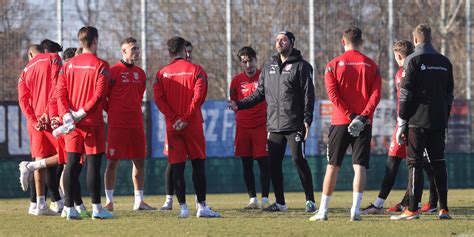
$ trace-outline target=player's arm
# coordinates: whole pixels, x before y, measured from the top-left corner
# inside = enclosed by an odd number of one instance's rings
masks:
[[[203,70],[198,70],[196,79],[195,84],[193,90],[193,96],[188,111],[183,115],[181,119],[185,122],[189,123],[189,119],[195,114],[195,111],[201,108],[202,101],[205,96],[206,87],[206,83],[207,79],[203,73],[201,71]]]
[[[235,101],[239,100],[238,99],[237,86],[237,79],[235,76],[231,82],[229,90],[230,100]]]
[[[171,120],[173,124],[178,120],[178,117],[173,111],[169,105],[166,100],[166,97],[163,85],[163,78],[161,78],[161,75],[157,74],[155,83],[153,87],[154,87],[154,96],[155,102],[159,110],[163,113],[165,117]]]
[[[338,85],[335,70],[335,66],[330,63],[326,66],[325,73],[325,83],[326,91],[328,95],[328,97],[333,104],[336,109],[338,109],[343,112],[346,117],[352,119],[353,119],[351,115],[355,112],[351,111],[347,105],[341,98],[341,96],[338,90]]]
[[[30,104],[31,96],[30,90],[27,86],[24,78],[24,74],[23,74],[19,76],[18,87],[18,95],[19,105],[21,110],[30,124],[34,126],[36,126],[38,122],[34,110]]]
[[[250,108],[265,100],[265,92],[264,85],[265,81],[266,67],[264,67],[264,68],[261,72],[259,77],[257,89],[249,96],[239,101],[236,101],[235,103],[237,107],[237,110],[240,110]]]
[[[62,67],[62,62],[60,59],[56,58],[53,57],[51,63],[51,75],[52,89],[51,87],[48,103],[48,113],[50,118],[58,117],[58,110],[57,93],[56,89],[59,77],[60,72]]]
[[[99,69],[98,73],[98,77],[96,81],[95,91],[94,91],[92,99],[91,99],[87,102],[83,108],[82,108],[85,114],[89,114],[92,111],[101,103],[104,96],[108,80],[109,80],[109,66],[107,63],[103,63]],[[81,119],[86,116],[84,114]],[[79,114],[79,117],[81,117],[81,114]],[[72,115],[75,117],[77,116]]]
[[[313,120],[313,115],[315,99],[315,95],[313,81],[313,69],[311,65],[305,63],[302,68],[300,72],[301,88],[301,92],[303,96],[304,94],[304,110],[303,108],[304,116],[304,120],[305,126],[310,127]]]
[[[404,67],[404,75],[402,75],[402,79],[400,83],[400,92],[399,113],[399,118],[406,121],[413,115],[413,100],[415,88],[416,68],[415,61],[412,59],[405,61]]]
[[[370,96],[366,105],[363,111],[360,115],[369,117],[373,113],[379,102],[381,97],[381,88],[382,80],[380,72],[377,67],[377,69],[375,72],[374,80],[370,89]]]
[[[453,93],[454,87],[454,82],[452,68],[451,62],[449,65],[448,72],[448,80],[446,86],[446,92],[447,100],[446,98],[447,104],[447,112],[448,118],[449,120],[452,105],[454,97]]]
[[[110,94],[115,84],[115,79],[117,74],[115,72],[112,67],[112,69],[110,71],[110,75],[108,81],[105,92],[104,91],[103,108],[107,113],[108,111],[110,99]]]
[[[57,97],[58,103],[58,112],[61,118],[65,114],[70,112],[70,107],[69,103],[67,87],[66,78],[66,71],[65,66],[61,71],[59,76],[58,78],[58,82],[56,88]]]

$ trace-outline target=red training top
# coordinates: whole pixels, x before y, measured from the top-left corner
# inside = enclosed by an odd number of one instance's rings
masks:
[[[58,53],[45,53],[48,54],[52,57],[52,62],[53,62],[51,70],[52,70],[52,74],[53,86],[54,90],[51,91],[49,103],[49,117],[58,117],[58,111],[57,94],[57,90],[56,90],[59,74],[63,65],[62,60]]]
[[[71,110],[76,111],[82,108],[88,115],[76,125],[101,126],[104,124],[102,112],[103,108],[102,100],[105,92],[106,86],[109,76],[109,64],[103,60],[99,58],[93,53],[82,53],[69,60],[64,66],[59,78],[57,88],[58,98],[59,102],[58,106],[59,110],[59,115],[62,116]]]
[[[141,105],[144,93],[146,89],[146,75],[142,68],[135,65],[129,67],[120,61],[110,68],[110,79],[104,102],[107,104],[108,120],[109,127],[132,128],[143,128],[144,126]]]
[[[257,70],[254,76],[250,78],[243,72],[235,76],[232,81],[230,87],[230,99],[233,101],[238,101],[250,95],[257,89],[260,70]],[[236,111],[236,123],[240,126],[247,128],[252,128],[259,127],[266,124],[266,102],[264,101],[249,109],[242,110]]]
[[[160,111],[164,114],[168,130],[172,130],[172,125],[179,119],[180,119],[188,123],[188,127],[201,126],[203,121],[201,110],[201,106],[203,101],[206,96],[206,91],[207,79],[201,67],[180,58],[174,60],[169,64],[158,71],[156,75],[156,80],[154,86],[154,95],[155,101]]]
[[[337,125],[348,124],[352,121],[348,117],[353,113],[368,116],[372,121],[374,111],[380,100],[381,92],[381,76],[377,65],[369,58],[358,51],[354,50],[349,50],[344,53],[331,60],[326,67],[325,78],[325,84],[328,97],[334,105],[331,122],[332,125]]]
[[[34,126],[37,122],[37,118],[41,117],[45,113],[49,113],[49,101],[54,89],[54,84],[55,76],[52,71],[53,63],[56,68],[59,61],[56,61],[48,54],[41,53],[36,55],[33,59],[31,59],[20,75],[18,83],[18,94],[19,104],[22,111],[27,119],[28,122]]]

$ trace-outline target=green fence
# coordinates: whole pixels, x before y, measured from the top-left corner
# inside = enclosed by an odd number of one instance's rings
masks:
[[[206,162],[207,186],[208,193],[221,193],[246,192],[243,180],[241,161],[237,158],[208,158]],[[474,156],[470,154],[449,154],[447,157],[447,162],[449,185],[450,188],[474,188]],[[2,177],[1,185],[0,198],[5,198],[28,197],[28,192],[22,192],[19,183],[18,160],[0,160],[0,177]],[[145,192],[147,195],[154,194],[164,194],[164,173],[167,164],[165,159],[147,159],[146,164]],[[117,174],[117,179],[115,193],[117,195],[133,195],[133,185],[131,179],[131,163],[126,161],[122,161]],[[367,189],[379,189],[381,180],[384,174],[384,164],[387,156],[371,156],[370,167],[367,174]],[[290,158],[284,158],[284,183],[286,191],[302,191],[302,189],[297,172]],[[315,190],[320,193],[324,176],[326,164],[326,157],[320,156],[307,158],[312,171]],[[346,157],[343,164],[338,178],[336,190],[350,190],[352,187],[352,182],[353,174],[350,157]],[[405,189],[407,182],[407,173],[405,163],[402,163],[397,180],[395,184],[395,189]],[[191,177],[191,166],[189,161],[186,167],[186,173],[187,193],[194,193]],[[85,179],[85,169],[83,169],[81,184],[85,195],[87,194]],[[256,183],[258,190],[260,189],[259,178],[258,165],[254,164],[254,169],[256,173]],[[105,169],[105,161],[102,168]]]

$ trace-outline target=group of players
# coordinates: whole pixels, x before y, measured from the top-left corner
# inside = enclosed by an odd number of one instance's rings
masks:
[[[407,157],[410,175],[406,198],[394,211],[404,211],[399,215],[391,216],[393,220],[419,218],[419,206],[423,184],[423,166],[430,175],[430,203],[421,211],[436,212],[438,196],[440,204],[439,219],[450,219],[447,203],[447,180],[444,157],[444,135],[452,99],[452,68],[448,60],[435,51],[431,45],[431,31],[428,25],[420,25],[412,32],[416,51],[408,40],[395,42],[393,49],[399,68],[395,79],[399,101],[399,116],[386,165],[386,172],[380,193],[374,204],[360,211],[360,207],[369,163],[372,116],[381,96],[381,77],[377,64],[359,51],[363,43],[361,30],[353,26],[344,31],[341,41],[345,52],[328,63],[325,74],[326,91],[334,106],[328,142],[328,161],[319,210],[316,212],[312,176],[305,155],[305,142],[312,122],[315,98],[312,66],[303,59],[300,51],[295,48],[295,35],[285,30],[277,35],[275,45],[277,52],[265,64],[261,71],[257,69],[257,53],[250,47],[243,47],[237,54],[243,72],[235,76],[230,86],[230,100],[227,107],[236,112],[235,156],[241,157],[244,179],[250,200],[246,208],[275,212],[288,211],[284,196],[282,163],[287,142],[292,150],[292,157],[306,196],[306,212],[315,212],[309,220],[328,220],[328,205],[334,190],[338,173],[348,146],[352,147],[354,175],[351,221],[361,221],[361,214],[382,214],[383,204],[394,183],[400,161]],[[81,48],[64,50],[64,66],[58,54],[62,49],[57,43],[47,40],[38,45],[30,46],[28,52],[30,61],[20,76],[18,87],[20,107],[27,119],[33,161],[20,162],[20,180],[23,190],[32,187],[29,213],[36,215],[60,215],[70,220],[86,218],[105,219],[112,217],[116,171],[120,160],[131,160],[133,164],[132,176],[135,198],[133,210],[157,210],[145,202],[143,193],[146,146],[141,104],[146,85],[146,73],[136,65],[140,51],[136,40],[128,37],[121,42],[122,59],[110,68],[108,63],[97,57],[98,33],[96,28],[89,26],[80,28],[78,35]],[[189,214],[186,198],[184,173],[186,160],[192,160],[192,179],[196,195],[196,217],[213,218],[221,215],[206,205],[205,141],[201,108],[207,93],[207,75],[202,67],[191,62],[192,44],[181,37],[173,37],[166,42],[171,62],[158,71],[153,84],[155,103],[166,119],[165,153],[168,157],[168,165],[165,173],[166,199],[160,210],[171,210],[175,192],[179,203],[180,211],[178,217],[187,218]],[[87,185],[91,195],[92,213],[88,213],[81,197],[79,177],[83,164],[87,164]],[[105,181],[106,206],[101,206],[101,163],[104,153],[107,158]],[[253,167],[254,159],[259,164],[262,195],[261,203],[257,199]],[[45,203],[45,182],[52,195],[51,210]],[[273,186],[276,201],[270,205],[269,196],[270,180]],[[107,149],[105,128],[102,111],[108,112]],[[437,115],[428,112],[436,107]]]

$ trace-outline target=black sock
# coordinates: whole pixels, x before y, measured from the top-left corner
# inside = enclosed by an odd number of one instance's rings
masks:
[[[394,183],[395,183],[398,171],[402,158],[399,157],[389,156],[386,161],[385,164],[385,172],[384,176],[378,196],[380,198],[386,200],[393,187]]]
[[[62,199],[59,193],[59,182],[57,179],[57,166],[52,166],[54,167],[50,167],[46,168],[45,182],[51,194],[51,201],[55,202]]]
[[[65,167],[63,181],[64,185],[65,199],[65,206],[68,207],[74,207],[74,200],[76,189],[77,181],[75,180],[79,177],[77,175],[80,164],[81,154],[79,153],[72,153],[68,152],[67,155],[68,162]]]
[[[192,168],[193,166],[192,178],[195,191],[197,198],[198,203],[201,203],[206,201],[206,186],[205,165],[205,160],[201,159],[196,159],[192,160]]]
[[[74,197],[74,204],[79,206],[79,205],[83,204],[82,196],[81,191],[80,179],[80,175],[82,170],[82,165],[79,165],[78,168],[76,181]]]
[[[166,166],[165,177],[165,185],[166,195],[173,195],[174,193],[173,176],[172,167],[171,169],[171,164],[168,163],[167,168]]]
[[[241,159],[243,167],[243,173],[244,181],[246,185],[247,191],[250,198],[255,197],[256,197],[255,182],[255,178],[253,170],[253,157],[241,157]]]
[[[172,168],[173,179],[173,183],[175,188],[177,198],[179,203],[182,204],[186,203],[186,188],[184,174],[185,167],[185,163],[181,163],[177,164],[171,164]]]
[[[92,204],[100,204],[101,202],[101,177],[100,173],[103,154],[101,153],[102,154],[86,155],[87,165],[87,184],[91,197]]]
[[[269,164],[268,157],[262,157],[257,159],[259,165],[260,171],[260,178],[262,193],[262,197],[267,197],[267,199],[269,195],[270,181],[270,169]]]

